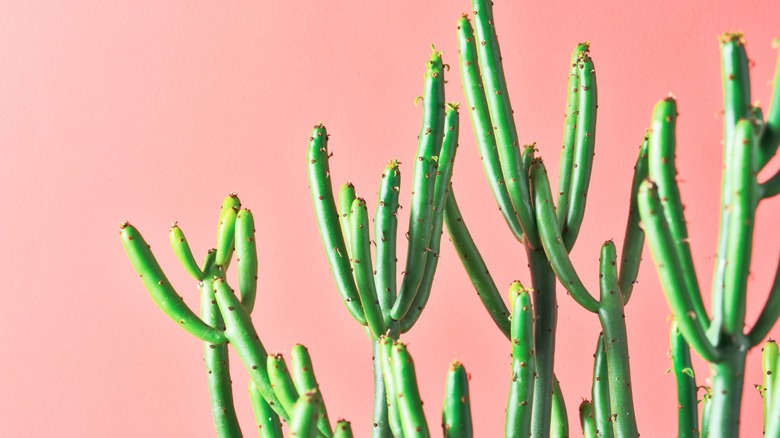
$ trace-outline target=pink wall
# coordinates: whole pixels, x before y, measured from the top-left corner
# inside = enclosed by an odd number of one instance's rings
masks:
[[[199,343],[158,312],[132,270],[117,237],[119,221],[130,220],[141,229],[186,301],[197,307],[197,291],[168,250],[167,225],[177,219],[199,255],[214,243],[217,210],[224,195],[234,190],[255,213],[260,242],[261,288],[255,320],[269,351],[287,351],[297,341],[310,347],[332,418],[347,417],[365,437],[371,410],[370,344],[342,306],[329,273],[311,208],[303,156],[311,127],[320,120],[330,129],[335,181],[353,181],[372,209],[381,171],[387,159],[399,158],[405,175],[402,204],[408,204],[410,168],[421,112],[412,102],[421,92],[424,62],[433,42],[453,67],[457,65],[455,22],[469,1],[403,2],[310,2],[6,2],[0,2],[0,146],[0,196],[5,214],[0,217],[0,266],[6,267],[0,335],[0,436],[213,436]],[[695,259],[704,291],[709,289],[716,235],[721,159],[720,73],[717,34],[732,30],[745,31],[752,60],[754,98],[767,103],[776,58],[769,41],[777,35],[777,2],[714,2],[696,7],[694,2],[546,2],[536,5],[498,0],[495,10],[521,142],[536,141],[554,175],[561,140],[568,58],[577,41],[590,40],[599,78],[600,106],[596,162],[585,223],[573,257],[587,285],[595,291],[599,243],[612,238],[621,246],[633,159],[654,103],[672,91],[679,99],[679,167]],[[449,243],[445,242],[433,296],[422,318],[406,339],[416,360],[429,423],[438,425],[446,368],[452,358],[462,360],[470,371],[477,436],[500,436],[509,374],[509,346],[482,308]],[[639,426],[643,436],[673,436],[677,409],[667,355],[668,311],[647,252],[640,282],[627,312]],[[483,176],[470,126],[465,123],[454,180],[464,212],[497,282],[504,288],[514,278],[528,281],[523,252],[503,224]],[[557,369],[573,420],[580,399],[588,396],[597,320],[561,293]],[[780,214],[777,199],[760,207],[749,302],[749,322],[755,317],[772,280],[779,248],[772,222]],[[745,436],[760,436],[760,398],[751,386],[761,380],[756,353],[750,359],[743,420]],[[237,367],[234,381],[242,423],[251,431],[245,376]],[[456,67],[449,74],[448,100],[463,101]],[[709,372],[698,365],[701,380]]]

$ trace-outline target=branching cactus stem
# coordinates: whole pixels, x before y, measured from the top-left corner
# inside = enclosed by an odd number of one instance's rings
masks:
[[[712,319],[706,312],[693,265],[675,167],[677,105],[672,97],[660,101],[653,111],[649,158],[649,180],[642,184],[639,194],[640,213],[663,288],[680,332],[690,346],[711,365],[712,389],[703,415],[702,434],[709,437],[738,437],[746,357],[749,350],[759,344],[768,333],[780,314],[780,281],[777,274],[766,303],[751,330],[745,333],[747,290],[756,212],[759,201],[767,198],[766,187],[775,177],[761,184],[757,179],[759,172],[777,151],[778,141],[776,130],[779,115],[780,93],[778,88],[779,62],[768,119],[764,121],[762,109],[751,106],[749,64],[742,35],[730,33],[721,37],[724,108],[724,168],[722,180],[721,217],[712,294]]]

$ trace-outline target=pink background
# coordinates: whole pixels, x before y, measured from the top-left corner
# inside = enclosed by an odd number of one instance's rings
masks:
[[[334,181],[352,180],[373,209],[381,171],[388,158],[403,161],[402,204],[408,204],[413,156],[421,112],[412,102],[422,91],[422,72],[433,42],[452,66],[447,91],[449,101],[463,101],[457,69],[455,22],[469,1],[393,2],[163,2],[134,1],[0,2],[0,201],[0,265],[6,269],[0,325],[0,436],[214,436],[199,343],[157,310],[131,268],[117,235],[119,221],[130,220],[144,233],[179,292],[197,308],[196,286],[180,269],[168,246],[167,225],[178,219],[199,258],[214,243],[217,211],[223,196],[234,190],[256,215],[260,253],[260,291],[254,320],[269,351],[287,351],[297,341],[309,346],[332,418],[350,418],[359,436],[367,436],[372,408],[371,345],[341,304],[327,266],[310,203],[304,155],[311,127],[321,120],[330,130]],[[568,58],[577,41],[590,40],[598,74],[600,99],[597,152],[586,220],[573,257],[587,286],[596,291],[599,243],[612,238],[622,246],[632,164],[654,103],[672,91],[680,100],[678,167],[702,289],[709,290],[717,226],[721,159],[721,105],[718,33],[733,30],[745,31],[752,67],[754,98],[767,103],[776,54],[771,48],[780,9],[776,2],[659,2],[496,2],[495,13],[522,143],[536,141],[555,178],[563,123]],[[509,375],[509,345],[483,310],[449,243],[445,241],[432,298],[418,325],[405,338],[414,356],[429,423],[437,436],[445,373],[451,359],[463,360],[470,374],[477,437],[501,435]],[[674,436],[677,409],[667,355],[669,313],[647,252],[639,284],[627,311],[638,422],[643,436]],[[504,290],[513,278],[529,281],[524,253],[502,222],[484,178],[469,122],[464,124],[454,179],[464,214],[498,284]],[[557,370],[567,400],[573,436],[579,435],[575,408],[589,394],[592,354],[599,322],[560,292]],[[780,214],[777,199],[760,206],[747,321],[753,321],[766,295],[777,263],[778,239],[771,220]],[[743,418],[745,436],[760,436],[761,402],[752,385],[761,381],[757,352],[750,359]],[[235,359],[234,383],[239,414],[247,436],[253,436],[251,412],[245,393],[247,378]],[[700,384],[710,372],[698,363]]]

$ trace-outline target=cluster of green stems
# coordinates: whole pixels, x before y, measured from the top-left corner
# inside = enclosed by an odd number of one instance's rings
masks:
[[[725,34],[721,39],[724,104],[724,164],[721,212],[712,300],[712,318],[705,307],[693,262],[675,164],[677,103],[671,96],[659,102],[640,146],[631,186],[628,217],[621,252],[611,240],[600,247],[598,295],[587,290],[570,256],[583,223],[596,143],[597,94],[596,73],[588,42],[577,45],[571,57],[558,185],[554,192],[535,144],[521,146],[503,69],[491,1],[473,0],[473,14],[460,17],[457,28],[460,72],[467,106],[489,186],[510,232],[525,250],[530,282],[512,281],[507,306],[468,229],[451,185],[459,131],[459,104],[445,103],[445,65],[435,48],[426,64],[422,124],[414,162],[405,265],[397,286],[397,235],[401,180],[400,163],[394,159],[385,167],[379,189],[372,239],[367,202],[350,182],[342,185],[334,197],[327,132],[322,123],[314,126],[307,152],[308,175],[315,215],[335,283],[349,314],[362,326],[373,347],[374,405],[371,433],[376,438],[430,436],[411,355],[399,338],[416,324],[431,295],[444,227],[483,305],[510,344],[512,359],[505,423],[506,437],[570,437],[565,401],[555,373],[557,306],[556,286],[559,282],[575,302],[598,317],[601,327],[594,354],[591,397],[578,406],[583,437],[639,437],[632,388],[625,313],[638,273],[646,237],[674,318],[670,339],[672,367],[677,384],[678,437],[737,437],[747,352],[762,342],[780,315],[780,267],[758,320],[746,332],[746,298],[756,212],[759,202],[780,193],[780,172],[760,183],[757,176],[776,153],[780,142],[780,59],[768,115],[752,103],[747,55],[741,34]],[[341,419],[332,428],[307,348],[297,344],[291,351],[291,369],[280,354],[267,354],[251,319],[257,292],[257,256],[253,215],[231,194],[220,210],[216,249],[209,250],[202,265],[196,262],[181,228],[175,223],[170,232],[172,249],[187,272],[200,284],[201,314],[194,313],[172,287],[139,231],[128,223],[122,223],[120,236],[131,261],[159,309],[202,342],[216,432],[219,437],[242,437],[234,408],[227,347],[233,346],[251,379],[249,390],[260,437],[282,437],[282,423],[287,423],[293,437],[351,437],[351,424]],[[449,371],[441,424],[445,437],[473,436],[467,374],[462,364],[454,361]],[[765,436],[780,436],[780,391],[777,387],[778,347],[772,340],[763,347],[764,381],[758,388],[764,400]],[[699,402],[690,348],[711,365],[712,382]],[[227,284],[226,271],[235,257],[237,267],[238,294]]]

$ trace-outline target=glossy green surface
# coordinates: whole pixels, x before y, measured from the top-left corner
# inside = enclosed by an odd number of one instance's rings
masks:
[[[154,302],[163,312],[189,332],[200,339],[215,344],[225,343],[226,339],[222,331],[210,326],[202,321],[183,301],[166,277],[148,245],[138,230],[128,223],[123,223],[120,232],[121,239],[131,263],[142,280]]]
[[[512,351],[512,370],[510,388],[505,421],[505,437],[526,437],[530,434],[531,426],[536,364],[534,353],[533,308],[530,295],[519,282],[515,281],[510,286],[510,297],[512,301],[511,337]]]
[[[277,415],[270,407],[258,390],[254,382],[250,380],[249,389],[249,396],[256,422],[258,434],[260,438],[283,438],[282,426]]]
[[[254,219],[251,211],[245,209],[241,209],[236,216],[235,249],[239,295],[242,303],[247,311],[251,313],[254,307],[256,298],[258,275],[258,260],[256,244]]]
[[[446,438],[471,438],[473,434],[470,400],[468,382],[468,376],[464,367],[460,362],[454,361],[450,366],[447,376],[445,391],[444,404],[442,414],[442,422],[443,436]]]
[[[350,315],[362,325],[366,324],[365,318],[356,286],[352,275],[349,257],[344,240],[342,228],[339,221],[339,214],[336,208],[332,190],[328,160],[327,131],[321,123],[314,127],[307,152],[309,184],[314,204],[315,214],[328,261],[338,289]]]
[[[323,398],[314,371],[311,357],[307,348],[301,344],[297,344],[290,350],[291,360],[291,371],[294,384],[298,393],[303,397],[309,394],[314,394],[313,399],[316,405],[316,426],[321,435],[328,437],[332,435],[332,430]]]
[[[422,407],[413,360],[405,345],[399,342],[395,342],[392,347],[391,355],[394,383],[397,393],[396,395],[404,437],[430,437],[426,419]]]
[[[425,88],[423,98],[423,118],[416,157],[414,162],[413,191],[410,207],[407,254],[402,283],[396,300],[390,312],[392,319],[400,321],[406,314],[412,305],[421,283],[423,277],[428,249],[431,240],[433,219],[433,205],[438,157],[441,149],[444,132],[444,70],[441,58],[441,53],[434,50],[428,63],[425,78]]]
[[[670,347],[673,373],[676,381],[678,412],[678,425],[677,434],[678,438],[694,438],[699,437],[699,429],[697,387],[688,344],[673,322],[671,329],[670,340]]]

